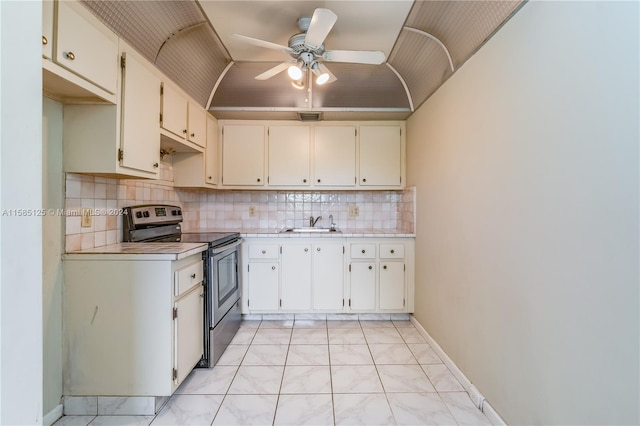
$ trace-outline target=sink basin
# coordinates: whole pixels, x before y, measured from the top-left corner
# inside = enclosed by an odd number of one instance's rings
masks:
[[[337,229],[318,227],[302,227],[298,228],[286,228],[279,232],[283,233],[287,233],[291,232],[296,233],[318,233],[335,232],[340,233],[341,231]]]

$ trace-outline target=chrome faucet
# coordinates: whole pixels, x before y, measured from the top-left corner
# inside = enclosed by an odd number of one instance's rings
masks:
[[[309,220],[309,226],[311,227],[315,227],[316,223],[322,218],[322,216],[318,216],[314,221],[314,217],[312,215]]]
[[[330,228],[331,230],[335,230],[336,225],[333,221],[333,215],[329,215]]]

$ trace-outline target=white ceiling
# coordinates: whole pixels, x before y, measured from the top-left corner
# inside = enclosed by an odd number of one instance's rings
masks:
[[[230,36],[235,33],[287,46],[289,37],[300,32],[297,26],[297,20],[301,17],[311,17],[316,7],[328,8],[338,16],[336,23],[325,41],[325,50],[382,50],[388,58],[412,6],[413,0],[335,1],[234,1],[200,0],[200,5],[234,61],[278,62],[287,59],[288,55],[282,52],[254,46]]]

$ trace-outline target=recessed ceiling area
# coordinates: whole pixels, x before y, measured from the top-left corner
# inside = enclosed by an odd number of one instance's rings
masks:
[[[405,0],[253,1],[181,0],[177,1],[83,0],[83,4],[103,22],[144,56],[195,100],[219,119],[296,119],[299,112],[320,112],[324,120],[392,120],[405,119],[434,92],[523,4],[522,0],[504,1],[414,1]],[[384,52],[384,62],[378,65],[322,61],[337,80],[318,87],[307,71],[302,91],[294,88],[285,71],[265,80],[255,80],[256,76],[292,57],[283,52],[254,45],[233,36],[239,34],[287,47],[290,36],[300,32],[296,21],[301,17],[311,17],[317,7],[330,9],[338,17],[324,41],[325,50],[359,50]]]

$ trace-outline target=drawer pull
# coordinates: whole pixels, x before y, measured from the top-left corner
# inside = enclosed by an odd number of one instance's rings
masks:
[[[365,254],[366,252],[365,248],[364,250],[363,248],[362,253]]]
[[[69,52],[66,54],[66,58],[72,61],[75,60],[75,54],[73,52]]]
[[[395,253],[395,250],[391,249],[393,250],[390,250],[390,253],[393,254]]]
[[[153,164],[154,169],[155,168],[158,168],[159,166],[159,162],[158,164],[157,162]]]
[[[371,270],[372,268],[371,264],[370,266],[369,264],[368,269]]]
[[[304,252],[308,252],[309,249],[308,248],[304,248]]]
[[[307,179],[303,179],[303,183],[306,183],[307,181]]]
[[[317,247],[317,251],[320,252],[321,250],[321,248],[319,247]]]
[[[386,270],[387,269],[387,265],[384,265],[383,268],[384,269]]]
[[[321,183],[321,179],[317,179],[317,182],[320,183]]]
[[[272,270],[275,270],[276,268],[276,266],[272,266]]]
[[[363,177],[362,182],[365,182],[366,184],[366,180],[367,181],[365,177],[364,179]]]
[[[195,137],[195,133],[191,133],[190,135],[192,138]]]
[[[261,252],[262,254],[266,254],[266,250],[262,250]]]
[[[259,178],[257,178],[257,182],[261,182],[261,179]]]
[[[196,274],[194,272],[192,275],[191,273],[191,278],[194,279],[196,278]]]
[[[42,37],[42,43],[43,45],[47,45],[48,44],[48,40],[47,37],[43,36]]]
[[[182,133],[186,135],[187,133],[187,129],[183,129]]]

